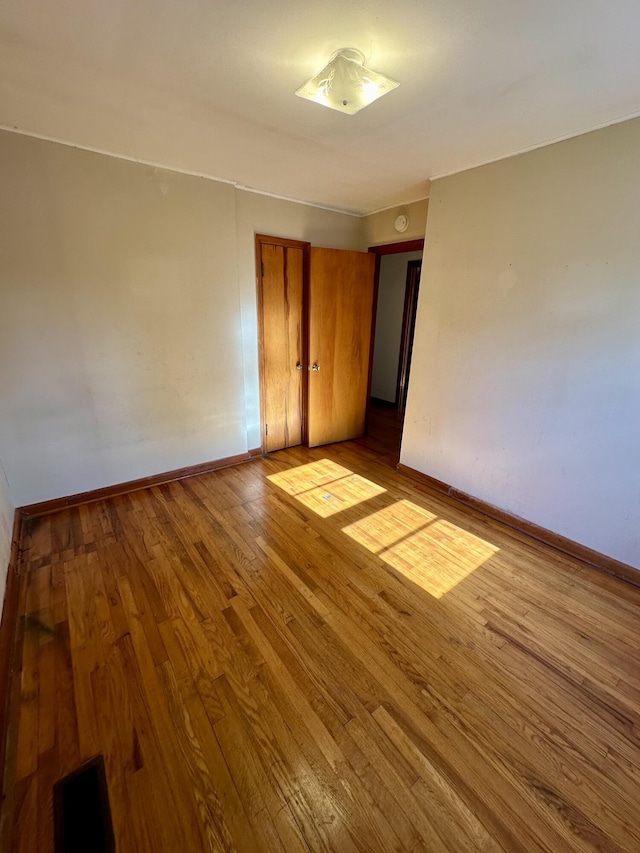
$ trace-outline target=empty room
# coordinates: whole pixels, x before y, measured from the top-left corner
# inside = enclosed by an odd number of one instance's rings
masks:
[[[218,3],[136,0],[12,3],[0,11],[0,849],[28,853],[177,851],[500,852],[640,851],[640,51],[640,6],[621,0],[545,4],[449,2]]]

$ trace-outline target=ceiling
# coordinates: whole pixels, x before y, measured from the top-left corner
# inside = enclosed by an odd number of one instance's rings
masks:
[[[0,126],[167,167],[221,179],[269,193],[362,214],[427,196],[430,178],[457,171],[640,113],[640,4],[635,0],[560,0],[535,4],[528,0],[403,0],[393,3],[376,0],[323,0],[317,4],[294,0],[103,0],[4,0],[0,7]],[[325,64],[333,50],[351,46],[361,49],[370,67],[400,81],[400,87],[353,117],[295,97],[294,91]]]

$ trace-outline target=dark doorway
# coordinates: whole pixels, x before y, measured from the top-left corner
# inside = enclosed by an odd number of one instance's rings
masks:
[[[371,398],[377,405],[391,407],[403,412],[405,407],[413,333],[422,255],[422,246],[416,247],[413,241],[409,244],[395,244],[391,247],[375,247],[381,249],[392,248],[396,251],[386,251],[377,259],[376,304],[376,314],[371,371]]]
[[[396,395],[396,406],[399,411],[404,413],[406,402],[414,334],[420,277],[422,264],[421,260],[408,261],[402,330]]]
[[[376,314],[374,344],[372,348],[370,394],[366,443],[374,450],[386,456],[393,465],[397,464],[407,394],[424,239],[372,247],[368,250],[376,255]],[[388,289],[389,285],[393,290],[390,302]],[[379,367],[383,363],[382,375]]]

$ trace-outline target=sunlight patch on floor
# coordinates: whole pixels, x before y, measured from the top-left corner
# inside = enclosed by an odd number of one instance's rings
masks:
[[[327,459],[324,459],[268,476],[268,480],[324,518],[328,517],[385,492],[384,488]]]
[[[433,596],[439,598],[454,587],[500,549],[405,499],[342,528],[346,534]]]

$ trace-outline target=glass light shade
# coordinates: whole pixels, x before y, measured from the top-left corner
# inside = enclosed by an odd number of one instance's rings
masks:
[[[316,102],[333,109],[352,115],[398,86],[398,82],[364,67],[364,56],[360,51],[350,48],[336,52],[325,67],[296,91],[296,95]]]

